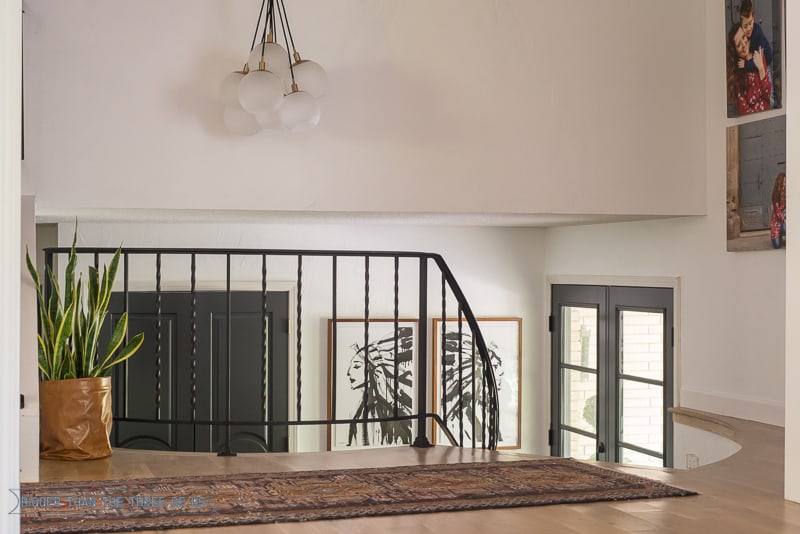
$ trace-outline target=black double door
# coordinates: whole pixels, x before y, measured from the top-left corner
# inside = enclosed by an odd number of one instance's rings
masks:
[[[220,422],[226,419],[229,394],[231,421],[288,421],[288,343],[288,292],[268,292],[264,314],[262,294],[258,292],[231,292],[230,351],[228,355],[228,311],[227,293],[223,291],[195,292],[195,306],[190,292],[128,292],[129,333],[144,332],[145,340],[140,350],[124,364],[115,367],[112,374],[114,417],[166,421],[207,421]],[[224,446],[227,434],[225,425],[115,421],[112,436],[113,446],[138,449],[217,452]],[[230,426],[230,449],[235,452],[267,452],[288,451],[288,427],[263,425]],[[110,329],[123,310],[123,294],[115,294],[112,298],[105,336],[110,336]],[[228,388],[228,357],[230,357],[230,392]]]
[[[673,404],[673,289],[664,288],[576,285],[552,285],[552,423],[550,435],[551,455],[584,459],[672,467],[672,422],[668,409]]]

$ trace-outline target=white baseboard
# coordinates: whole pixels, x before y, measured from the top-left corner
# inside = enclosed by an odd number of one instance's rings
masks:
[[[784,427],[785,423],[785,406],[784,402],[756,397],[726,393],[684,386],[680,391],[681,407],[691,408],[717,414]]]

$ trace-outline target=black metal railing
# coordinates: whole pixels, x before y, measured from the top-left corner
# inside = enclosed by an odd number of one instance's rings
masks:
[[[122,425],[156,425],[167,430],[152,439],[160,448],[177,449],[176,441],[184,428],[192,427],[189,450],[198,450],[198,427],[215,429],[209,440],[220,455],[233,455],[232,431],[251,436],[266,428],[265,443],[276,439],[278,429],[313,426],[327,429],[330,444],[332,428],[340,424],[348,430],[348,444],[360,438],[358,445],[409,444],[419,447],[430,446],[429,431],[439,429],[451,445],[496,449],[498,440],[498,396],[493,363],[473,311],[444,259],[439,254],[408,252],[319,250],[142,248],[122,248],[121,288],[110,308],[112,319],[128,311],[132,332],[138,324],[147,330],[145,342],[153,352],[140,360],[138,355],[114,370],[115,398],[115,445],[130,446],[143,439],[137,430],[122,431]],[[322,346],[310,346],[307,340],[324,339],[322,315],[317,307],[322,299],[330,299],[327,374],[328,409],[326,416],[309,391],[304,391],[304,356],[325,354]],[[201,314],[201,292],[198,288],[198,259],[211,262],[211,258],[224,258],[225,289],[219,291],[225,303]],[[274,274],[293,287],[294,300],[284,307],[294,308],[285,333],[269,307],[273,293],[267,290]],[[342,358],[349,356],[350,399],[359,395],[358,406],[345,418],[341,417]],[[253,282],[255,271],[260,281],[257,308],[241,311],[238,307],[246,295],[232,287],[243,280]],[[174,301],[175,288],[164,288],[164,261],[177,258],[188,259],[188,270],[171,269],[172,287],[180,279],[185,300]],[[257,406],[258,412],[244,412],[231,398],[258,385]],[[233,324],[234,316],[257,322],[258,337],[244,349],[243,330]],[[97,268],[102,256],[114,254],[115,249],[81,247],[76,250],[82,262],[88,254]],[[351,325],[361,329],[348,355],[339,354],[339,343]],[[276,360],[278,352],[288,352],[294,347],[294,376],[290,376]],[[372,273],[373,262],[382,262],[383,271],[392,270],[388,292]],[[437,355],[428,346],[429,319],[439,319]],[[232,274],[232,258],[245,266],[248,258],[260,258],[260,268]],[[69,248],[45,248],[45,263],[52,267],[57,256],[69,253]],[[353,290],[354,260],[363,260],[362,288]],[[354,313],[352,293],[344,306],[342,292],[357,293],[363,291],[363,308]],[[276,408],[279,399],[283,403],[294,385],[294,415],[289,407]],[[295,261],[294,279],[286,281],[286,261]],[[146,398],[148,416],[136,408],[134,398]],[[236,356],[251,351],[258,356],[245,365]],[[402,277],[416,278],[416,289],[400,282]],[[330,284],[320,284],[321,272],[329,269]],[[276,348],[279,334],[287,338],[285,350]],[[438,307],[428,300],[431,293],[442,295]],[[313,273],[304,268],[304,260],[317,262]],[[408,314],[410,300],[417,299],[416,314]],[[428,277],[431,263],[441,277]],[[430,400],[428,392],[439,389],[441,394]],[[319,258],[330,260],[330,267],[321,266]],[[349,261],[345,274],[340,268],[343,261]],[[142,284],[152,288],[143,297]],[[305,397],[311,397],[310,406],[302,404]],[[373,291],[389,297],[377,299]],[[295,339],[287,340],[291,329]]]

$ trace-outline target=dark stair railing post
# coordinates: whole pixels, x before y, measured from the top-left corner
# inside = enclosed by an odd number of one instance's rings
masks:
[[[427,279],[427,257],[421,257],[419,275],[419,298],[418,349],[417,354],[418,358],[417,375],[418,421],[417,436],[412,446],[422,448],[432,446],[427,437],[427,420],[426,416],[427,406],[427,303],[428,284]]]
[[[330,326],[331,360],[329,366],[331,394],[331,412],[328,419],[337,420],[337,367],[338,363],[337,344],[337,309],[338,259],[335,254],[332,258],[332,312]],[[331,436],[333,427],[329,424],[328,429],[328,436]]]
[[[120,384],[121,394],[118,398],[122,400],[122,412],[127,417],[129,412],[128,397],[127,391],[128,385],[128,367],[129,361],[124,361],[120,370],[121,377]],[[130,308],[129,281],[129,256],[126,252],[123,256],[123,269],[124,273],[123,284],[123,313],[128,313]],[[114,442],[115,446],[120,446],[120,437],[118,431],[114,433]],[[125,337],[124,344],[127,345],[130,340],[130,330],[127,330]]]
[[[197,424],[195,423],[197,419],[197,301],[196,278],[196,255],[191,253],[190,296],[190,409],[192,425],[192,445],[193,451],[197,451]]]
[[[446,335],[446,280],[445,273],[442,271],[441,282],[441,336],[440,343],[441,347],[440,351],[441,369],[441,409],[442,418],[446,427],[448,422],[447,391],[447,362],[446,358],[447,354]]]
[[[227,302],[226,319],[226,391],[225,414],[225,442],[222,448],[218,453],[218,456],[236,456],[237,454],[231,450],[231,374],[232,331],[232,304],[231,281],[231,255],[226,253],[226,298]]]
[[[463,418],[464,414],[464,400],[463,391],[464,387],[463,378],[463,321],[461,305],[459,303],[458,310],[458,382],[459,386],[458,395],[458,411],[459,433],[459,446],[463,448],[464,422]]]
[[[261,282],[262,282],[261,293],[261,348],[262,352],[261,357],[261,413],[266,421],[270,421],[273,417],[273,407],[271,402],[268,402],[269,392],[268,394],[271,370],[273,369],[272,356],[268,346],[268,332],[269,326],[267,293],[267,259],[265,253],[262,257]],[[274,438],[272,428],[268,426],[266,431],[267,435],[266,443],[268,450],[274,450]]]
[[[162,303],[161,280],[161,253],[156,254],[156,284],[155,307],[156,305],[155,344],[155,419],[160,421],[161,415],[161,397],[162,355]]]
[[[394,417],[399,417],[399,382],[398,384],[399,372],[398,344],[399,338],[399,256],[394,256],[394,307],[393,311],[394,317],[394,344],[393,348],[394,360],[394,367],[393,371],[394,375],[393,392],[394,399],[393,406],[393,413]]]
[[[368,420],[372,416],[370,408],[370,377],[371,371],[375,368],[370,366],[369,341],[369,305],[370,261],[369,256],[365,256],[364,279],[364,335],[363,356],[364,364],[363,368],[364,372],[364,380],[362,424],[362,445],[367,446],[371,445],[369,434],[369,427]]]
[[[297,349],[296,360],[296,368],[297,372],[296,385],[296,393],[297,397],[296,401],[297,421],[301,421],[302,395],[302,298],[303,282],[302,278],[303,274],[303,254],[297,255],[297,301],[296,306],[297,310],[296,324],[297,330],[296,351]]]

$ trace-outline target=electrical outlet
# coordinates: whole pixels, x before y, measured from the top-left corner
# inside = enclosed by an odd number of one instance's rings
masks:
[[[699,467],[700,464],[698,455],[691,453],[687,453],[686,457],[686,461],[687,469],[693,469]]]

